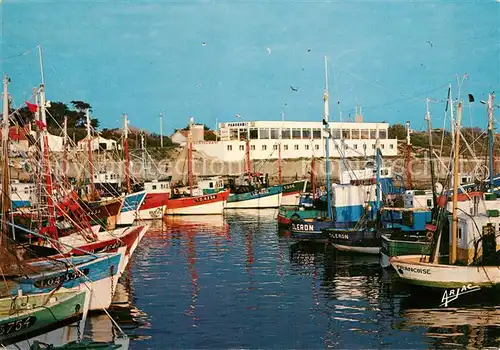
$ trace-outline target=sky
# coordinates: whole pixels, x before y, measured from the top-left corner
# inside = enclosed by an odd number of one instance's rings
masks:
[[[322,120],[325,83],[324,55],[328,57],[330,120],[353,120],[356,106],[362,106],[364,121],[411,122],[414,129],[425,128],[426,98],[445,100],[448,84],[452,84],[453,96],[458,99],[458,82],[467,74],[460,91],[461,98],[472,92],[477,101],[464,109],[464,124],[486,126],[486,108],[478,102],[492,91],[500,91],[500,3],[496,1],[268,1],[82,1],[0,1],[1,39],[0,52],[1,70],[11,78],[10,93],[18,106],[31,96],[33,88],[41,82],[37,45],[42,45],[47,100],[56,101],[82,100],[90,103],[103,128],[121,127],[121,113],[127,113],[132,126],[159,133],[159,111],[164,113],[164,134],[186,126],[191,116],[198,122],[215,128],[216,122],[234,121],[237,113],[245,120],[280,120],[283,111],[286,120],[309,121]],[[444,104],[437,102],[430,105],[434,125],[443,123]]]

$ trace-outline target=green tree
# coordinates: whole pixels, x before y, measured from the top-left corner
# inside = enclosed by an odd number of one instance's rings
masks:
[[[389,138],[401,140],[405,139],[406,137],[407,131],[406,133],[406,128],[404,125],[397,123],[399,124],[394,124],[388,127],[388,134]]]

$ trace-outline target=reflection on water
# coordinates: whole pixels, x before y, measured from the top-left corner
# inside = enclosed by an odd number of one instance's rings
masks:
[[[111,312],[121,327],[131,338],[131,349],[182,348],[231,348],[235,347],[266,348],[274,347],[287,348],[416,348],[469,346],[474,347],[498,346],[500,342],[500,312],[498,307],[436,309],[436,300],[422,294],[414,293],[406,286],[395,282],[395,274],[380,269],[378,257],[341,254],[324,244],[293,243],[288,237],[278,234],[274,210],[234,210],[223,216],[169,217],[150,230],[139,247],[129,269],[120,282]],[[101,340],[108,340],[113,333],[112,324],[102,315],[93,317],[86,331]]]

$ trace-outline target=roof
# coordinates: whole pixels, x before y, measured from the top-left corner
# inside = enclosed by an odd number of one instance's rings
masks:
[[[116,140],[103,138],[102,136],[91,136],[91,139],[94,140],[102,141],[106,142],[110,141],[111,142],[117,142]],[[80,143],[88,141],[88,137],[87,136],[84,138],[77,142]]]

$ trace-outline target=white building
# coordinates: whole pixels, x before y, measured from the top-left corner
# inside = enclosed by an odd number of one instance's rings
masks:
[[[117,146],[117,142],[114,140],[104,138],[100,136],[95,136],[97,137],[92,137],[91,143],[91,147],[92,151],[102,150],[109,151],[118,149]],[[88,150],[88,137],[85,137],[85,138],[79,141],[77,146],[79,150]]]
[[[225,161],[242,161],[245,156],[245,145],[247,138],[249,141],[251,158],[256,160],[278,158],[278,146],[281,141],[281,159],[320,157],[325,157],[325,143],[324,138],[326,133],[321,122],[277,121],[250,121],[248,122],[219,123],[220,141],[214,142],[194,142],[194,148],[204,153],[208,156]],[[388,123],[344,122],[330,122],[331,137],[330,142],[330,157],[339,158],[343,156],[349,158],[355,157],[374,156],[377,140],[383,156],[397,156],[397,139],[388,139]]]
[[[174,134],[172,134],[171,139],[173,143],[176,143],[183,146],[184,145],[188,142],[189,131],[187,130],[176,130]],[[203,142],[204,138],[204,133],[205,133],[203,124],[193,124],[191,125],[192,137],[192,141],[195,142]]]

